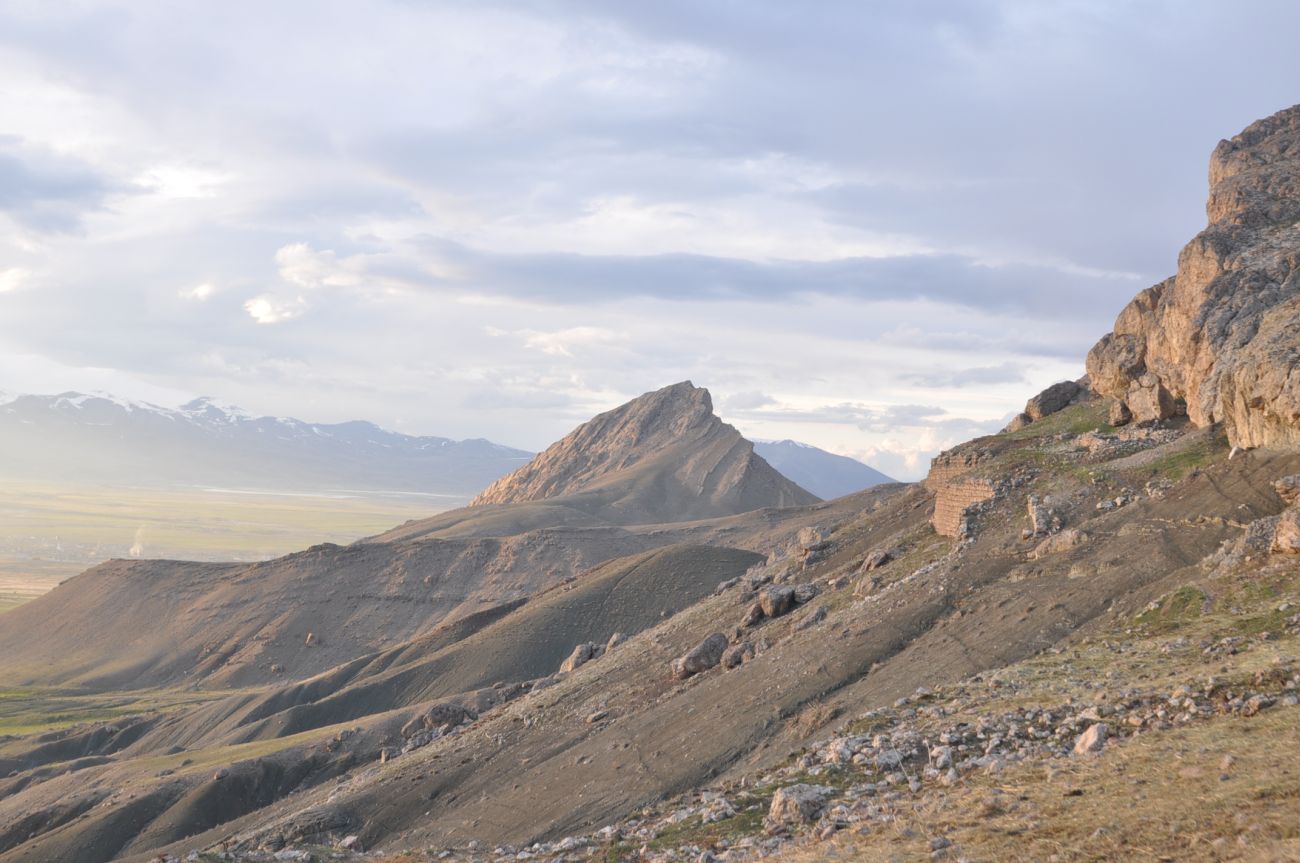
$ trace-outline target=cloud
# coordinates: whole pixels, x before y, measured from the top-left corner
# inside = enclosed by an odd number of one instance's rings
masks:
[[[288,301],[265,295],[247,300],[243,306],[249,315],[259,324],[277,324],[298,317],[306,311],[307,305],[305,299],[298,297]]]
[[[723,410],[732,412],[749,411],[776,404],[776,400],[771,396],[756,390],[750,390],[733,394],[722,401],[721,406]]]
[[[31,274],[26,269],[16,268],[0,269],[0,294],[20,290],[28,284]]]
[[[178,295],[184,298],[199,301],[204,301],[210,298],[216,289],[214,285],[210,282],[204,282],[188,288],[183,288],[178,291]]]
[[[24,228],[43,233],[65,233],[79,230],[85,214],[102,208],[109,195],[122,190],[80,160],[60,155],[44,147],[11,135],[0,134],[0,210]]]
[[[932,372],[903,374],[902,378],[921,387],[943,389],[985,384],[1020,383],[1026,381],[1026,371],[1022,363],[1004,363],[994,366],[987,366]]]
[[[797,4],[532,0],[470,4],[374,0],[362,16],[349,4],[173,4],[108,0],[91,4],[9,4],[0,13],[0,215],[16,230],[0,231],[0,368],[6,390],[25,388],[10,357],[36,354],[77,373],[219,396],[270,413],[375,420],[433,434],[485,436],[537,449],[592,413],[675,379],[710,385],[743,428],[875,457],[887,472],[923,471],[927,454],[997,422],[1044,384],[1080,373],[1084,353],[1135,291],[1171,273],[1179,247],[1203,224],[1205,160],[1215,141],[1293,101],[1300,60],[1292,45],[1300,8],[1281,0],[1258,0],[1249,16],[1230,4],[1038,3],[826,0],[812,13]]]

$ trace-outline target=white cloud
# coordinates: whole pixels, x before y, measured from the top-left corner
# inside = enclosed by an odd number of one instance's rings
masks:
[[[183,288],[178,291],[178,295],[184,298],[199,301],[205,301],[215,292],[216,288],[211,282],[204,282],[189,288]]]
[[[300,297],[289,300],[284,300],[271,296],[264,295],[250,299],[244,303],[244,308],[251,317],[259,324],[277,324],[298,317],[306,311],[307,305],[304,299]]]
[[[0,293],[17,291],[25,287],[29,282],[31,274],[28,270],[21,268],[10,268],[8,269],[0,269]]]

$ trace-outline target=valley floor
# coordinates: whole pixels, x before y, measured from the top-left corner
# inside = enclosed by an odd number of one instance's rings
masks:
[[[322,542],[344,543],[381,532],[409,519],[423,518],[463,503],[462,499],[373,492],[274,494],[238,489],[50,485],[0,480],[0,613],[42,594],[64,580],[110,558],[142,557],[209,561],[262,561]]]

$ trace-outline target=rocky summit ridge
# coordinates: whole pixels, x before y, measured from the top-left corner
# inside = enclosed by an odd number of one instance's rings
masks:
[[[615,513],[615,520],[639,522],[679,520],[737,513],[768,506],[794,506],[815,503],[818,498],[784,477],[753,451],[753,445],[714,414],[710,392],[685,381],[643,395],[586,422],[524,466],[493,483],[471,502],[471,506],[524,503],[549,499],[578,497],[600,504],[605,513]]]
[[[1222,422],[1232,445],[1244,448],[1300,444],[1300,249],[1300,108],[1299,104],[1254,123],[1237,136],[1220,142],[1213,152],[1209,171],[1208,226],[1181,250],[1176,275],[1142,292],[1120,314],[1113,329],[1088,353],[1087,366],[1093,390],[1114,400],[1113,422],[1164,420],[1184,412],[1198,427]]]

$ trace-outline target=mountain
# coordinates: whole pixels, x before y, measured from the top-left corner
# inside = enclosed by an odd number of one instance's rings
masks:
[[[1300,141],[1299,104],[1252,124],[1234,138],[1220,142],[1211,156],[1207,227],[1181,251],[1176,275],[1140,293],[1119,315],[1113,332],[1103,337],[1088,355],[1088,369],[1094,390],[1115,400],[1114,421],[1157,421],[1184,413],[1200,426],[1222,422],[1233,446],[1300,445],[1300,351],[1295,334],[1300,331]]]
[[[1300,418],[1287,413],[1285,385],[1206,411],[1205,387],[1242,385],[1218,363],[1282,383],[1300,355],[1300,329],[1273,332],[1269,298],[1287,293],[1300,239],[1264,225],[1269,241],[1226,260],[1190,323],[1204,330],[1181,355],[1155,331],[1142,331],[1140,392],[1096,380],[1108,403],[1081,383],[1051,386],[1025,406],[1027,421],[937,455],[924,484],[884,484],[837,500],[657,524],[634,521],[667,505],[721,511],[766,487],[775,499],[790,492],[707,411],[707,394],[681,383],[595,419],[471,507],[410,523],[347,547],[321,546],[258,566],[112,561],[1,617],[0,863],[308,859],[348,862],[441,859],[450,863],[727,860],[1295,859],[1300,777],[1293,763],[1300,710]],[[1254,172],[1289,163],[1292,150],[1264,132],[1235,143],[1232,158]],[[1163,408],[1158,389],[1187,393],[1187,416]],[[1224,332],[1220,350],[1201,355],[1202,340]],[[1141,308],[1178,311],[1160,296]]]
[[[598,512],[614,523],[643,523],[699,519],[733,514],[771,506],[796,506],[814,503],[819,499],[780,474],[754,451],[754,445],[714,415],[710,393],[686,381],[646,394],[588,421],[514,472],[498,480],[470,502],[472,507],[563,498],[572,508]]]
[[[415,521],[348,546],[327,544],[254,565],[112,560],[66,582],[44,596],[5,615],[0,632],[1,677],[31,681],[34,668],[46,679],[110,689],[123,683],[241,685],[316,674],[340,663],[426,635],[440,626],[536,594],[602,562],[702,537],[672,524],[817,503],[817,499],[774,472],[736,431],[713,416],[708,391],[682,383],[634,400],[587,423],[485,493],[493,500]],[[228,413],[208,406],[193,412],[238,425]],[[816,518],[795,507],[781,518]],[[115,414],[109,407],[94,404],[77,409]],[[716,542],[716,530],[705,526],[705,537]],[[752,550],[769,551],[759,540]]]
[[[528,459],[532,454],[479,439],[462,441],[398,434],[364,421],[320,425],[289,418],[257,417],[202,397],[175,409],[107,396],[70,392],[57,395],[9,395],[0,400],[0,475],[13,478],[137,485],[198,485],[296,491],[352,490],[418,492],[466,499]]]
[[[823,499],[830,500],[880,484],[896,482],[893,479],[855,459],[834,454],[810,445],[789,440],[776,441],[754,441],[754,451],[784,476]]]

